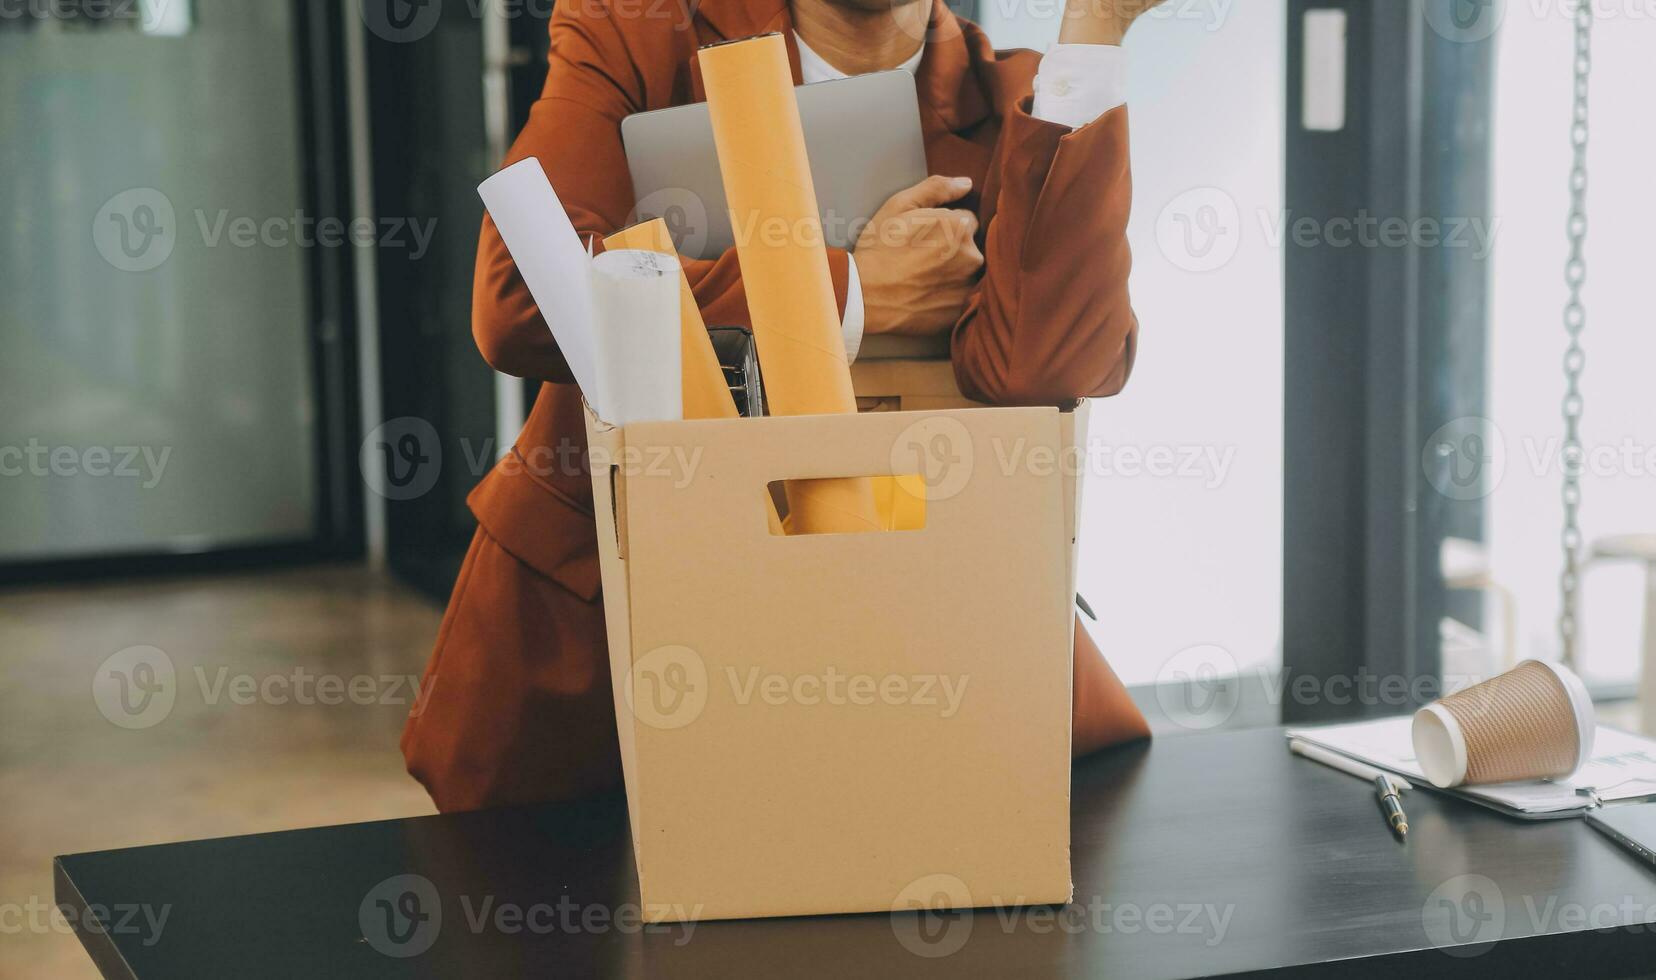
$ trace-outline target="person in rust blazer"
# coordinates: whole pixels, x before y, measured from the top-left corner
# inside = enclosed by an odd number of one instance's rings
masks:
[[[620,774],[580,392],[493,224],[485,216],[476,266],[473,330],[484,359],[500,372],[545,382],[516,445],[474,490],[468,501],[480,525],[459,574],[427,671],[425,699],[409,719],[401,744],[409,768],[444,812],[570,798],[618,787]],[[926,43],[915,75],[929,172],[970,179],[970,192],[932,195],[948,181],[917,189],[912,203],[929,210],[946,197],[971,238],[963,248],[981,262],[952,313],[952,358],[961,391],[972,398],[999,405],[1060,405],[1119,392],[1132,369],[1137,326],[1126,292],[1130,260],[1125,233],[1131,198],[1126,109],[1120,108],[1076,129],[1031,117],[1031,92],[1040,56],[1032,51],[995,52],[979,27],[956,17],[940,0],[915,0]],[[795,12],[786,0],[704,0],[699,6],[626,0],[560,0],[551,23],[550,68],[544,91],[506,162],[538,157],[583,237],[599,239],[627,225],[634,202],[618,127],[625,115],[704,99],[696,52],[704,44],[770,31],[783,32],[800,82]],[[1074,750],[1076,754],[1149,736],[1148,725],[1079,623],[1074,658]],[[686,274],[708,324],[750,324],[737,257],[733,249],[712,260],[684,260]],[[1066,23],[1064,37],[1118,43],[1132,16],[1109,10]],[[842,313],[850,280],[846,251],[827,250]],[[889,13],[888,0],[828,0],[868,14]],[[1122,2],[1145,8],[1146,0],[1070,0],[1072,8]]]

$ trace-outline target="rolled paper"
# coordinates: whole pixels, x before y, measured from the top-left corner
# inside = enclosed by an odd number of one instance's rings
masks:
[[[590,258],[538,159],[530,157],[511,165],[483,181],[477,189],[586,400],[602,418],[606,417],[608,392],[603,392],[590,279]]]
[[[702,47],[698,56],[750,315],[771,413],[778,415],[855,413],[856,404],[785,42],[778,33]],[[789,481],[790,529],[803,534],[872,531],[880,527],[868,478]]]
[[[740,417],[738,410],[690,286],[680,266],[680,335],[682,362],[681,376],[683,415],[685,419],[727,419]],[[636,249],[678,257],[665,220],[656,218],[616,232],[605,239],[605,250]],[[774,503],[766,494],[764,498],[767,517],[773,535],[785,533]]]
[[[680,294],[681,271],[677,258],[646,250],[620,250],[604,252],[591,261],[591,294],[597,323],[599,386],[606,394],[610,423],[622,426],[639,422],[680,420],[684,415],[681,391]]]
[[[738,418],[739,414],[692,291],[681,269],[680,274],[680,335],[682,351],[682,393],[684,419]],[[605,239],[605,248],[610,250],[635,249],[676,256],[676,250],[664,219],[656,218],[616,232]]]
[[[1564,777],[1573,773],[1589,758],[1596,727],[1593,708],[1585,686],[1574,673],[1559,665],[1531,660],[1493,678],[1450,695],[1421,709],[1414,718],[1412,734],[1416,757],[1428,779],[1439,788]]]
[[[911,474],[897,476],[872,478],[880,530],[891,531],[921,530],[925,525],[926,483],[923,476]]]

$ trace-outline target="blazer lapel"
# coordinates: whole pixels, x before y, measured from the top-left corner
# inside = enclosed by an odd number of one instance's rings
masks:
[[[928,27],[926,50],[916,76],[924,133],[928,140],[946,134],[957,134],[969,129],[990,115],[991,107],[974,71],[967,27],[947,6],[943,0],[932,0],[933,7]]]

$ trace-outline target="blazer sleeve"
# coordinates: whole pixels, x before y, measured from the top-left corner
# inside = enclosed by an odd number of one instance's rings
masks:
[[[1126,234],[1131,200],[1127,109],[1123,106],[1076,130],[1031,117],[1027,98],[1007,115],[993,164],[994,210],[984,234],[985,273],[952,335],[952,355],[958,384],[968,397],[998,405],[1064,405],[1085,398],[1118,394],[1130,374],[1136,350],[1137,324],[1127,291],[1131,260]]]
[[[687,43],[689,35],[663,23],[659,36],[638,37],[635,32],[657,26],[647,18],[636,18],[624,34],[606,0],[559,5],[550,22],[549,70],[545,87],[503,165],[538,157],[578,233],[600,251],[603,237],[627,225],[635,202],[620,133],[623,117],[653,106],[645,95],[653,72],[665,90],[673,70],[690,52],[672,46]],[[574,378],[491,219],[484,215],[474,277],[472,328],[478,348],[491,367],[506,374],[546,381],[569,382]],[[680,259],[705,320],[711,325],[750,325],[736,252],[731,248],[713,260]],[[829,260],[842,316],[848,281],[848,256],[842,249],[829,249]],[[635,56],[634,47],[648,48]]]

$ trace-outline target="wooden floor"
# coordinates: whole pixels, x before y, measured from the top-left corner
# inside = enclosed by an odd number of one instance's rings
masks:
[[[55,854],[431,813],[425,792],[404,772],[396,741],[435,633],[441,609],[382,576],[353,567],[336,566],[125,584],[100,584],[0,592],[0,977],[96,978],[92,965],[61,919],[38,911],[53,903],[51,860]],[[172,706],[141,693],[170,669],[176,694]]]

